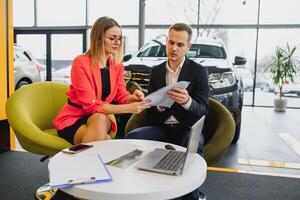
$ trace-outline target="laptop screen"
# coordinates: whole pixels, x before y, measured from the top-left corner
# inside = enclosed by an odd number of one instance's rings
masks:
[[[187,154],[186,161],[185,163],[192,159],[192,155],[197,153],[198,148],[202,131],[204,124],[205,119],[205,115],[197,121],[191,128],[190,136],[189,141],[187,148]]]

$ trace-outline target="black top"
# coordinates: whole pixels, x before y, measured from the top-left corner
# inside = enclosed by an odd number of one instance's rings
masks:
[[[101,72],[102,88],[102,93],[101,100],[104,101],[106,97],[110,94],[110,82],[109,71],[109,67],[105,67],[100,70]]]

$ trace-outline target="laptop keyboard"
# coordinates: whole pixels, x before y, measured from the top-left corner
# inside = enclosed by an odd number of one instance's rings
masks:
[[[175,171],[180,167],[181,167],[185,157],[185,152],[174,151],[170,151],[153,167],[156,169],[158,169],[170,171]]]

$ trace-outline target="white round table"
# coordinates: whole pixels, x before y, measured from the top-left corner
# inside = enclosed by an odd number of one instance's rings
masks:
[[[159,200],[176,198],[192,191],[199,187],[204,181],[206,177],[207,166],[205,161],[201,156],[197,154],[192,162],[186,164],[182,175],[178,176],[169,175],[139,170],[134,166],[137,162],[124,169],[108,165],[106,165],[112,177],[112,182],[104,183],[99,183],[84,185],[77,185],[71,188],[67,188],[61,189],[65,192],[80,198],[98,200]],[[103,161],[106,162],[126,154],[135,149],[148,150],[152,150],[155,148],[164,148],[166,143],[156,141],[142,140],[113,140],[93,142],[93,147],[80,153],[81,155],[86,154],[99,154]],[[58,157],[69,156],[60,152],[53,157],[52,160]],[[185,151],[184,147],[171,144],[178,150]]]

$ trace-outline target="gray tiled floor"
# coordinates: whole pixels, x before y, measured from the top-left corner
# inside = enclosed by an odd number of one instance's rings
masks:
[[[266,172],[290,174],[300,175],[300,170],[279,168],[263,167],[244,165],[239,165],[236,159],[241,158],[254,159],[271,161],[294,162],[300,163],[300,156],[293,151],[278,135],[278,133],[288,133],[300,142],[300,109],[289,109],[285,112],[275,112],[273,108],[257,107],[243,107],[242,116],[242,126],[240,139],[237,144],[231,146],[225,155],[222,161],[219,162],[218,167],[238,168],[238,169],[255,171],[260,172]]]

